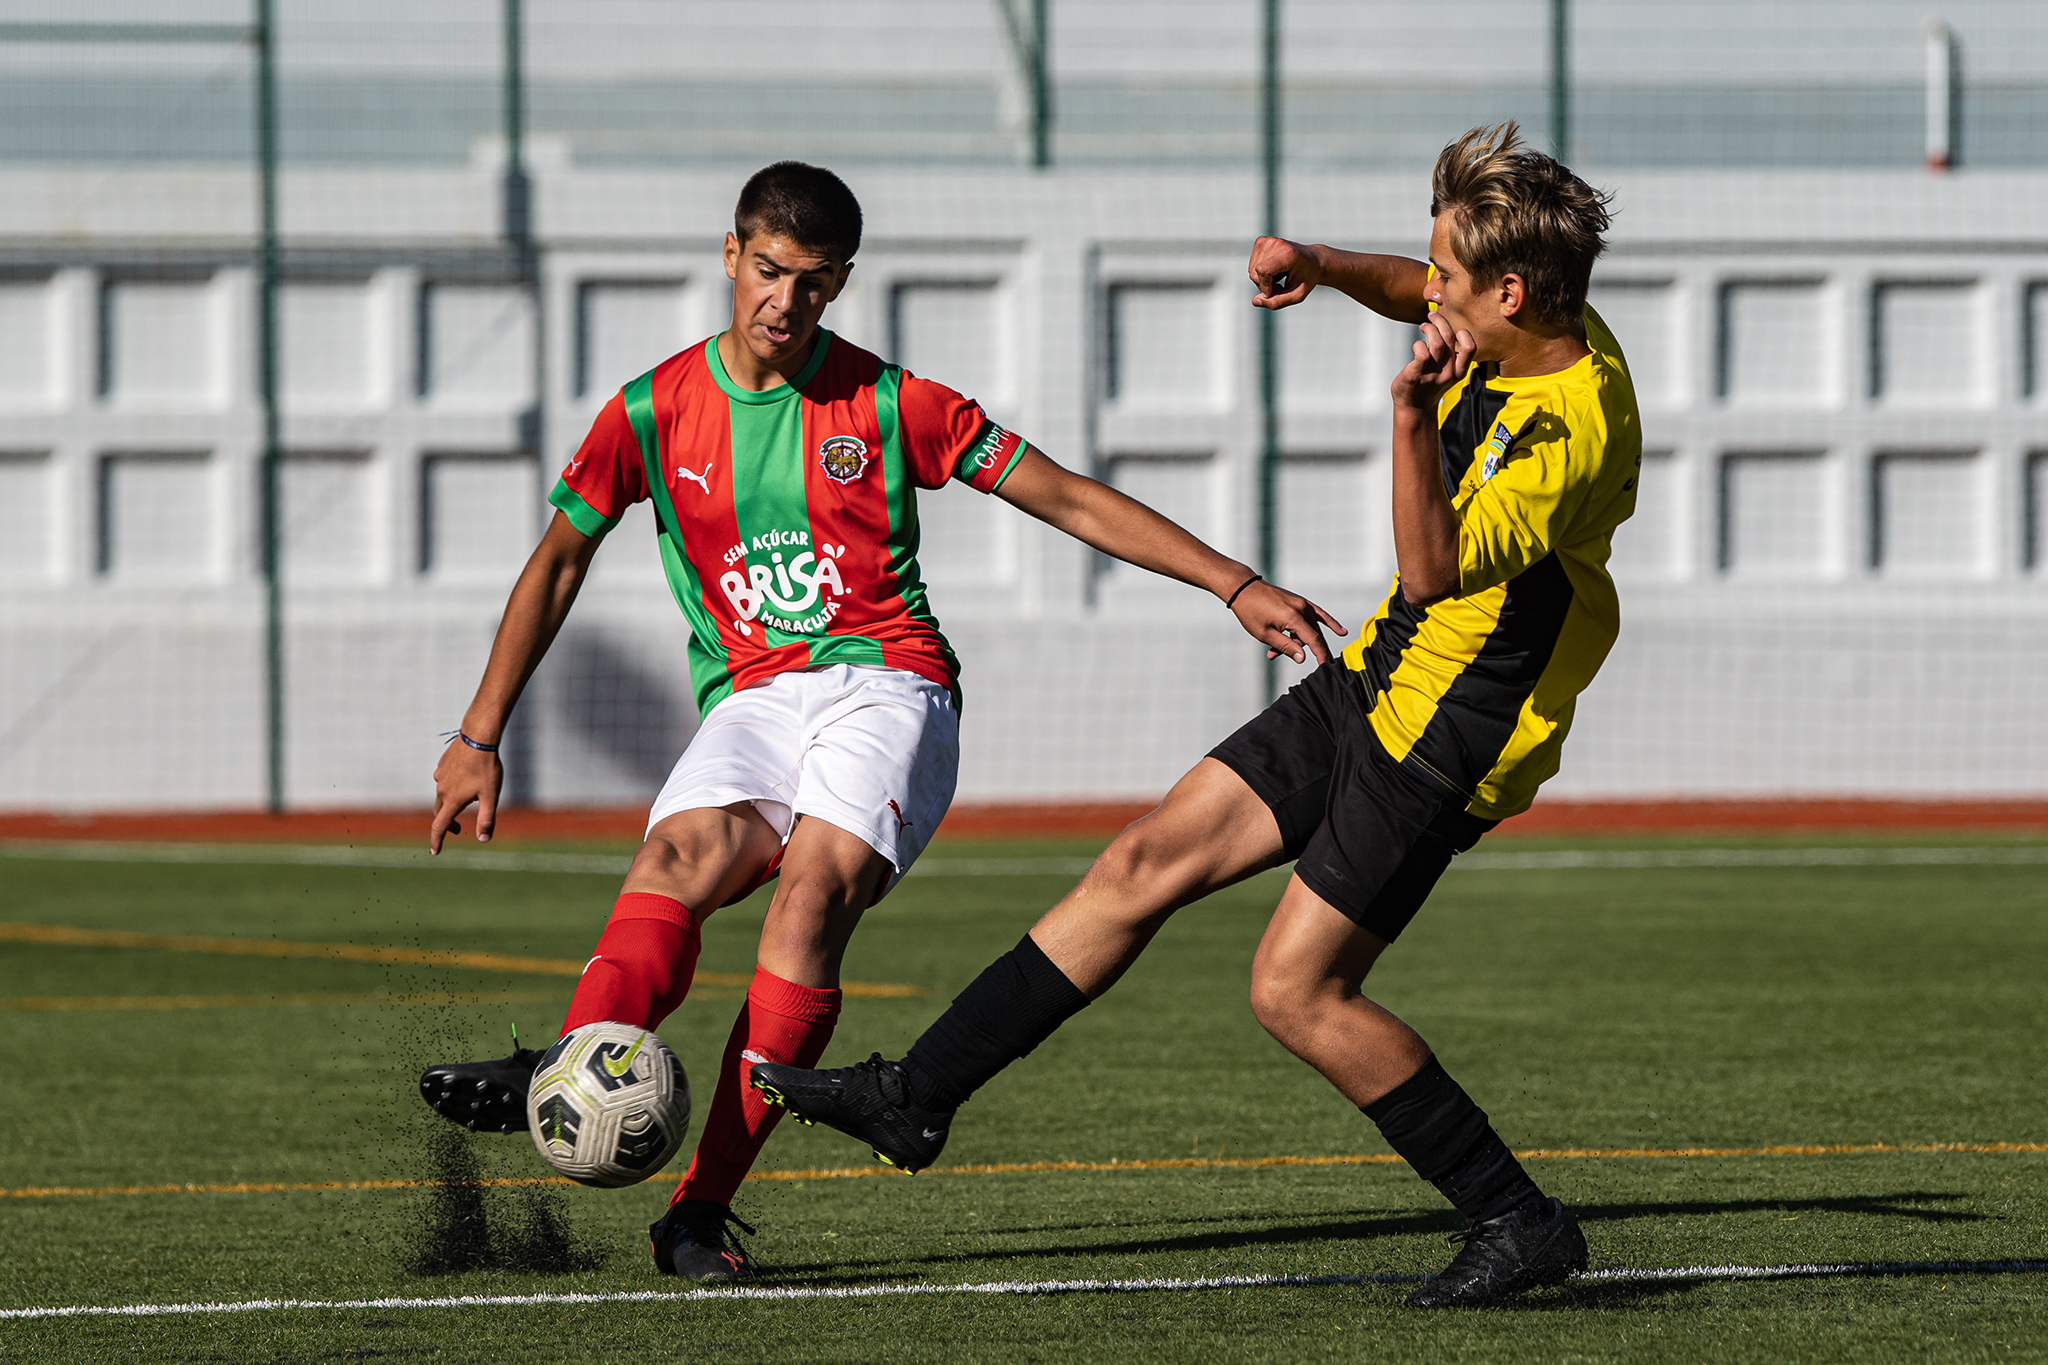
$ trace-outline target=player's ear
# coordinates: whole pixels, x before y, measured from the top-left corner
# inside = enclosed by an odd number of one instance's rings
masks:
[[[1511,321],[1521,315],[1527,303],[1528,294],[1525,280],[1519,274],[1507,273],[1500,278],[1494,290],[1502,318]]]
[[[836,274],[835,281],[827,298],[826,303],[834,301],[843,290],[850,278],[854,263],[850,260],[841,264]]]
[[[736,280],[743,245],[733,232],[726,233],[723,254],[724,269],[728,278]]]

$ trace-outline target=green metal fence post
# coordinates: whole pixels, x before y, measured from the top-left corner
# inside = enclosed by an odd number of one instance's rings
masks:
[[[281,580],[280,431],[278,392],[277,300],[279,268],[274,26],[272,0],[255,0],[256,122],[259,192],[258,374],[263,431],[261,466],[261,562],[265,585],[265,652],[268,767],[267,808],[274,814],[284,809],[284,652]]]
[[[1029,105],[1027,118],[1031,166],[1041,168],[1051,165],[1051,92],[1049,72],[1049,0],[1028,0],[1028,14],[1019,14],[1018,0],[995,0],[1001,15],[1005,35]]]
[[[1570,162],[1570,100],[1571,84],[1569,60],[1570,17],[1568,0],[1551,0],[1551,15],[1549,91],[1550,136],[1552,155],[1561,162]]]
[[[1032,164],[1039,169],[1050,166],[1051,95],[1049,77],[1049,0],[1032,0],[1031,37]]]
[[[1258,489],[1259,531],[1259,571],[1271,581],[1277,574],[1277,481],[1279,458],[1277,320],[1273,311],[1261,309],[1258,316],[1261,434]],[[1281,112],[1280,103],[1280,0],[1264,0],[1260,120],[1260,149],[1262,180],[1261,235],[1278,236],[1280,231]],[[1269,705],[1278,693],[1278,660],[1267,660],[1264,672],[1265,701]]]
[[[520,455],[530,457],[534,482],[535,536],[541,535],[549,509],[545,496],[551,478],[548,469],[548,319],[534,212],[533,181],[524,158],[526,128],[523,0],[501,0],[502,52],[501,89],[505,162],[502,178],[502,231],[513,276],[528,297],[533,325],[529,367],[532,401],[518,418],[516,439]],[[507,775],[504,805],[526,805],[534,800],[535,766],[532,760],[531,705],[526,713],[514,712],[501,739]]]
[[[531,188],[523,157],[524,111],[523,29],[522,0],[503,0],[503,47],[502,96],[506,158],[503,183],[503,224],[505,236],[516,245],[524,247],[531,238]]]

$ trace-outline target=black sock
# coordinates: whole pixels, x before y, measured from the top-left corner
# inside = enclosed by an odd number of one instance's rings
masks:
[[[1470,1225],[1493,1218],[1543,1197],[1474,1102],[1432,1055],[1415,1074],[1378,1100],[1361,1107],[1398,1154],[1451,1201]]]
[[[913,1098],[922,1108],[953,1110],[1008,1064],[1028,1054],[1090,1001],[1027,935],[1018,946],[986,968],[953,1002],[949,1010],[918,1039],[903,1061]]]

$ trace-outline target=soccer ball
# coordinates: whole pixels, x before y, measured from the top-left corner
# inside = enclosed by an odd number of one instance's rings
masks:
[[[618,1022],[597,1022],[570,1031],[545,1052],[533,1076],[527,1102],[528,1123],[538,1153],[558,1172],[585,1185],[612,1188],[638,1183],[660,1170],[683,1144],[691,1109],[689,1085],[680,1061],[653,1032]]]

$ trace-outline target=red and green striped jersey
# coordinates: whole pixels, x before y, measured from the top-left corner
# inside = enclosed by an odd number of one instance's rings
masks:
[[[851,662],[902,668],[950,689],[958,702],[958,660],[938,628],[917,563],[919,528],[915,491],[959,479],[982,492],[994,492],[1021,457],[1025,443],[955,391],[913,375],[820,329],[811,359],[791,383],[758,393],[736,386],[723,368],[714,337],[665,361],[625,386],[604,408],[549,498],[586,537],[608,532],[633,502],[653,498],[660,554],[669,585],[690,626],[689,658],[693,693],[703,714],[735,690],[760,685],[786,671]]]

